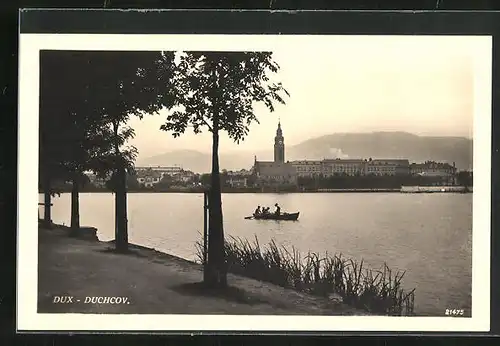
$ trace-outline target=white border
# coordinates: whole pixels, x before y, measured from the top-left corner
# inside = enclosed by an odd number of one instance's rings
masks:
[[[491,129],[492,37],[479,35],[476,39],[477,48],[474,52],[475,69],[474,138],[473,246],[472,257],[472,318],[436,317],[296,316],[172,315],[111,315],[77,314],[37,314],[37,263],[38,247],[36,214],[38,206],[37,174],[39,91],[39,53],[40,49],[71,50],[265,50],[273,51],[279,45],[293,45],[302,49],[311,44],[325,44],[324,40],[353,40],[361,36],[304,35],[141,35],[34,34],[21,34],[19,44],[19,86],[18,201],[18,251],[17,330],[35,331],[48,330],[72,331],[85,330],[103,331],[108,330],[124,331],[131,330],[168,331],[212,330],[235,331],[431,331],[440,332],[463,331],[490,331],[490,243]],[[458,39],[458,36],[447,36],[448,40]]]

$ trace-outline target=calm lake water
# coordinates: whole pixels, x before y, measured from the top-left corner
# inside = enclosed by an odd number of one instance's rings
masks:
[[[379,269],[385,261],[390,268],[406,270],[404,285],[406,289],[416,288],[415,309],[417,314],[442,316],[447,308],[465,309],[469,315],[471,306],[472,194],[328,193],[313,193],[309,194],[223,194],[223,205],[225,234],[252,240],[256,234],[261,245],[274,238],[278,244],[297,247],[303,254],[308,251],[338,253],[360,260],[364,259],[369,268]],[[195,259],[195,244],[203,230],[203,194],[130,193],[128,197],[129,237],[130,242],[147,246],[188,259]],[[100,240],[110,240],[114,238],[114,195],[106,193],[83,193],[81,197],[81,225],[97,227]],[[245,216],[250,215],[257,205],[273,206],[277,201],[284,211],[301,211],[299,222],[287,222],[244,220]],[[70,224],[70,194],[64,194],[54,199],[53,222]]]

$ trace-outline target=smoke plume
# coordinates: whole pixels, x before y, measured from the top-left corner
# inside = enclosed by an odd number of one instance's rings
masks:
[[[335,158],[344,159],[350,158],[349,157],[349,155],[343,153],[341,149],[339,148],[330,148],[329,151],[331,158],[337,159]]]

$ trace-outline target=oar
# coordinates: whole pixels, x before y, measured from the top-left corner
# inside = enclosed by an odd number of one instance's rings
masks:
[[[255,217],[253,216],[246,216],[248,217],[244,217],[244,219],[251,219]]]

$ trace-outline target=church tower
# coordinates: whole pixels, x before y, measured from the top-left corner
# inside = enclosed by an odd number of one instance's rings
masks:
[[[280,163],[284,163],[285,161],[285,153],[284,138],[282,134],[282,131],[280,122],[279,120],[278,127],[276,133],[274,147],[274,162]]]

